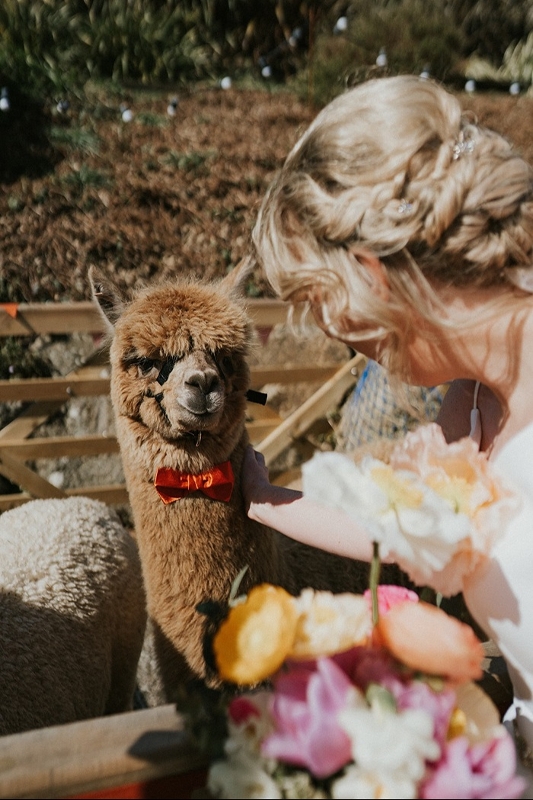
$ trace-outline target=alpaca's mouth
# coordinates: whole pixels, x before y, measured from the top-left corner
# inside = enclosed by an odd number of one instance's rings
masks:
[[[193,411],[184,406],[180,405],[176,410],[176,415],[170,415],[173,419],[186,435],[197,437],[210,432],[219,425],[222,412],[221,408],[211,411],[206,411],[199,413]]]
[[[178,406],[186,412],[186,414],[199,419],[205,419],[216,415],[221,411],[224,401],[224,397],[219,393],[212,393],[208,394],[194,393],[184,397],[178,401]]]
[[[177,408],[177,414],[183,424],[189,428],[193,428],[195,425],[202,429],[210,425],[214,421],[219,419],[222,409],[221,407],[210,409],[199,410],[190,408],[185,405],[180,404]]]

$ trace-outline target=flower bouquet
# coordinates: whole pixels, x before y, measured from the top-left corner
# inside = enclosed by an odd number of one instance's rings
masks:
[[[232,607],[214,639],[215,657],[223,680],[238,684],[261,684],[228,700],[226,708],[227,729],[223,755],[209,766],[208,788],[213,797],[225,798],[449,798],[519,798],[525,784],[516,774],[515,747],[492,702],[473,681],[481,677],[482,646],[469,627],[433,605],[419,601],[417,594],[399,586],[378,586],[377,591],[379,607],[377,624],[372,623],[372,595],[333,594],[306,589],[296,599],[279,587],[263,583]]]
[[[208,771],[208,789],[213,797],[228,798],[510,798],[520,796],[526,785],[516,774],[515,746],[491,700],[475,682],[482,677],[483,647],[470,627],[404,587],[379,585],[380,553],[398,562],[416,582],[455,594],[464,580],[490,552],[506,517],[517,505],[513,494],[490,472],[486,460],[466,441],[448,447],[437,426],[428,426],[407,436],[386,463],[367,457],[360,465],[337,453],[321,453],[305,466],[303,491],[323,503],[343,508],[366,526],[375,544],[369,588],[364,594],[337,594],[305,588],[297,598],[270,584],[257,585],[245,596],[238,596],[238,581],[231,592],[229,609],[212,638],[212,654],[221,680],[235,691],[218,693],[217,715],[203,716],[204,728],[220,745]]]

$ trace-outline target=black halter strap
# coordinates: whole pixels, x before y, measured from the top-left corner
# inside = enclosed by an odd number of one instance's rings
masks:
[[[156,380],[161,386],[167,381],[171,371],[175,365],[180,359],[176,356],[169,356],[166,360],[162,367]]]
[[[248,401],[257,403],[265,406],[267,399],[267,394],[262,392],[257,391],[250,388],[246,393],[246,398]]]

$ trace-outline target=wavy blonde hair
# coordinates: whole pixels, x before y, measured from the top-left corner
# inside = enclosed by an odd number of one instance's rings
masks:
[[[256,255],[277,295],[294,303],[305,299],[333,336],[350,340],[350,322],[357,321],[357,339],[388,337],[384,358],[390,368],[402,371],[402,350],[412,331],[414,308],[434,325],[446,325],[446,314],[433,287],[440,285],[488,287],[499,285],[511,288],[532,264],[533,238],[533,169],[515,152],[505,138],[466,119],[456,98],[434,82],[411,75],[371,80],[337,97],[320,113],[294,147],[264,198],[253,233]],[[386,301],[375,295],[365,269],[358,269],[357,249],[369,251],[383,262],[392,291]]]

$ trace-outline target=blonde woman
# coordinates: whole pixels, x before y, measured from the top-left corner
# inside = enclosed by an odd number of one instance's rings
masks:
[[[372,80],[338,97],[321,112],[295,146],[266,195],[253,234],[258,259],[277,294],[293,304],[305,302],[324,331],[386,367],[392,376],[413,385],[434,386],[452,381],[439,417],[448,441],[470,434],[472,409],[475,405],[473,436],[524,496],[523,511],[513,520],[486,568],[477,570],[462,589],[471,614],[505,655],[513,682],[519,727],[531,748],[533,736],[533,171],[504,138],[464,117],[457,99],[437,84],[411,75]],[[244,488],[249,516],[304,542],[356,558],[370,559],[371,545],[364,529],[291,490],[271,486],[260,456],[249,450]]]

